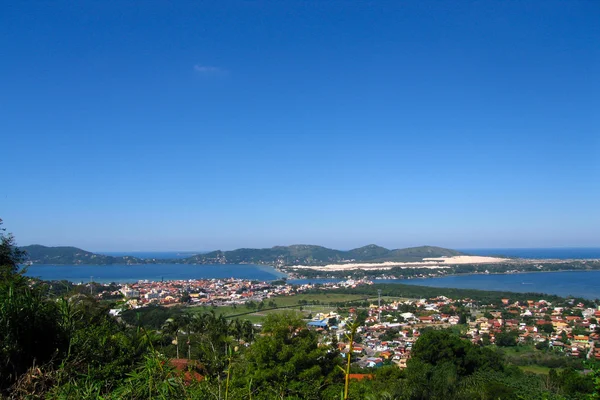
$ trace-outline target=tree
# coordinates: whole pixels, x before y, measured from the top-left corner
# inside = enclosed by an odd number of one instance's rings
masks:
[[[42,286],[30,287],[19,269],[19,264],[23,261],[24,253],[17,248],[12,234],[5,234],[5,229],[1,227],[0,232],[0,391],[4,390],[13,383],[35,363],[40,365],[50,361],[55,356],[62,356],[66,348],[66,341],[58,323],[60,318],[56,302],[51,302],[46,299]]]
[[[546,323],[547,324],[538,325],[537,327],[539,332],[540,331],[549,334],[553,333],[554,332],[554,328],[552,324]]]
[[[539,350],[547,350],[549,347],[549,342],[548,340],[544,340],[544,341],[536,343],[535,347]]]
[[[518,331],[510,331],[508,332],[502,332],[497,334],[496,337],[496,345],[503,347],[515,346],[517,345]]]
[[[14,237],[11,233],[5,233],[6,229],[2,227],[3,222],[0,218],[0,274],[4,275],[8,273],[8,275],[17,273],[19,269],[19,264],[23,262],[25,258],[25,252],[19,249],[16,245]]]
[[[483,333],[481,336],[481,341],[483,346],[487,346],[491,344],[490,335],[487,333]]]
[[[180,300],[181,303],[186,303],[186,304],[191,302],[191,297],[189,293],[187,292],[186,292],[182,294]]]
[[[499,356],[493,351],[486,348],[480,348],[452,333],[445,330],[431,330],[424,333],[416,342],[411,353],[411,359],[409,363],[417,361],[436,366],[446,363],[454,364],[456,368],[456,373],[460,376],[465,376],[471,374],[476,370],[481,369],[500,369],[502,364]]]
[[[178,319],[174,318],[170,318],[165,321],[162,327],[163,332],[175,336],[174,343],[176,346],[176,358],[180,359],[179,358],[179,333],[181,329],[181,326]]]
[[[329,352],[327,346],[319,347],[317,334],[313,331],[307,329],[301,315],[296,313],[287,312],[280,314],[269,314],[263,324],[263,334],[256,338],[245,359],[249,365],[244,378],[246,385],[251,384],[255,392],[261,395],[252,395],[252,399],[270,399],[274,398],[313,399],[320,398],[320,392],[323,388],[332,383],[332,375],[339,356],[337,352],[333,351]]]

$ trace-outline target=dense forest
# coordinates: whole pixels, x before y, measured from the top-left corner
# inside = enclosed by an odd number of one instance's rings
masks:
[[[193,315],[158,308],[141,313],[131,312],[121,317],[113,317],[108,312],[113,304],[96,300],[84,294],[67,291],[57,294],[45,282],[33,282],[18,271],[24,256],[10,234],[2,233],[0,248],[0,391],[3,398],[21,399],[345,399],[600,399],[600,376],[597,366],[589,365],[586,374],[567,368],[543,376],[524,372],[508,362],[501,352],[475,345],[449,330],[427,330],[416,342],[406,369],[389,366],[373,369],[348,368],[333,336],[326,342],[316,331],[308,329],[304,320],[297,314],[290,312],[268,315],[259,331],[245,320],[228,320],[211,312]],[[350,379],[350,373],[362,374],[367,379]]]

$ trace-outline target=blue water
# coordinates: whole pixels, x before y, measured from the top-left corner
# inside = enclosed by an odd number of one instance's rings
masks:
[[[573,296],[593,299],[600,298],[600,271],[567,271],[563,272],[548,272],[507,274],[463,275],[434,278],[424,278],[405,280],[396,280],[397,283],[450,288],[465,288],[487,290],[546,293],[562,296]],[[377,280],[376,283],[385,282],[385,280]]]
[[[500,256],[526,258],[549,259],[600,259],[600,248],[486,248],[479,248],[477,249],[460,249],[459,251],[472,255],[495,256]]]
[[[400,279],[388,279],[374,280],[373,283],[394,283],[444,288],[460,288],[498,291],[547,293],[565,297],[573,296],[591,299],[600,298],[600,271],[567,271],[563,272],[545,272],[510,274],[494,274],[462,275],[434,278]],[[301,279],[288,281],[297,284],[334,282],[337,280],[327,279]]]
[[[100,266],[90,265],[81,266],[69,265],[33,265],[28,267],[26,275],[46,280],[66,280],[77,283],[93,281],[105,283],[112,282],[122,283],[127,282],[136,282],[140,280],[147,280],[158,281],[163,280],[207,279],[216,278],[235,278],[265,281],[277,279],[284,276],[271,267],[245,264],[241,265],[204,265],[170,264],[122,265],[117,264]]]
[[[27,275],[47,280],[68,280],[74,282],[88,282],[92,279],[97,282],[135,282],[139,280],[175,280],[213,278],[235,278],[265,281],[278,279],[284,276],[271,267],[252,265],[199,265],[177,264],[150,264],[146,265],[110,265],[102,266],[34,265],[28,267]],[[387,280],[375,280],[374,283],[398,283],[438,287],[467,288],[472,289],[546,293],[567,296],[572,295],[592,299],[600,298],[600,271],[583,271],[545,272],[516,274],[464,275],[434,278]],[[340,280],[332,279],[310,279],[308,280],[292,280],[288,282],[297,284],[335,282]]]

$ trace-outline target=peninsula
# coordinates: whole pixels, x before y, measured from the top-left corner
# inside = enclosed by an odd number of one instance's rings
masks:
[[[27,254],[29,262],[33,264],[90,265],[169,263],[176,264],[249,264],[268,265],[276,267],[295,266],[324,266],[330,264],[401,262],[423,262],[424,259],[446,257],[465,256],[465,254],[455,250],[432,246],[424,246],[391,250],[374,244],[346,251],[337,250],[315,245],[301,245],[281,246],[259,249],[243,248],[230,251],[218,250],[181,259],[173,259],[139,258],[131,256],[123,256],[117,257],[99,254],[73,247],[50,247],[39,245],[34,245],[21,247]]]

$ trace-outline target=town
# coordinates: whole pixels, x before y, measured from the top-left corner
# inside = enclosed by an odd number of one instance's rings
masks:
[[[344,358],[350,351],[357,367],[375,368],[385,365],[396,365],[401,369],[406,368],[413,345],[424,331],[432,329],[451,329],[476,345],[510,348],[519,346],[536,351],[543,350],[559,357],[572,360],[600,360],[600,307],[592,302],[585,304],[569,299],[554,303],[540,298],[521,300],[503,298],[496,304],[485,304],[471,298],[454,299],[443,296],[427,298],[391,298],[331,295],[328,302],[322,293],[334,293],[340,289],[352,289],[367,285],[374,285],[372,281],[351,279],[334,283],[293,285],[285,281],[263,282],[230,278],[225,279],[183,280],[151,282],[147,281],[117,285],[95,285],[97,299],[121,298],[120,308],[111,310],[111,314],[116,315],[127,309],[142,309],[149,306],[184,307],[188,310],[205,309],[228,312],[234,316],[255,315],[254,326],[258,331],[261,326],[258,316],[291,308],[301,312],[307,323],[307,327],[319,333],[321,345],[336,346]],[[360,322],[352,344],[347,342],[350,326],[356,322]]]

